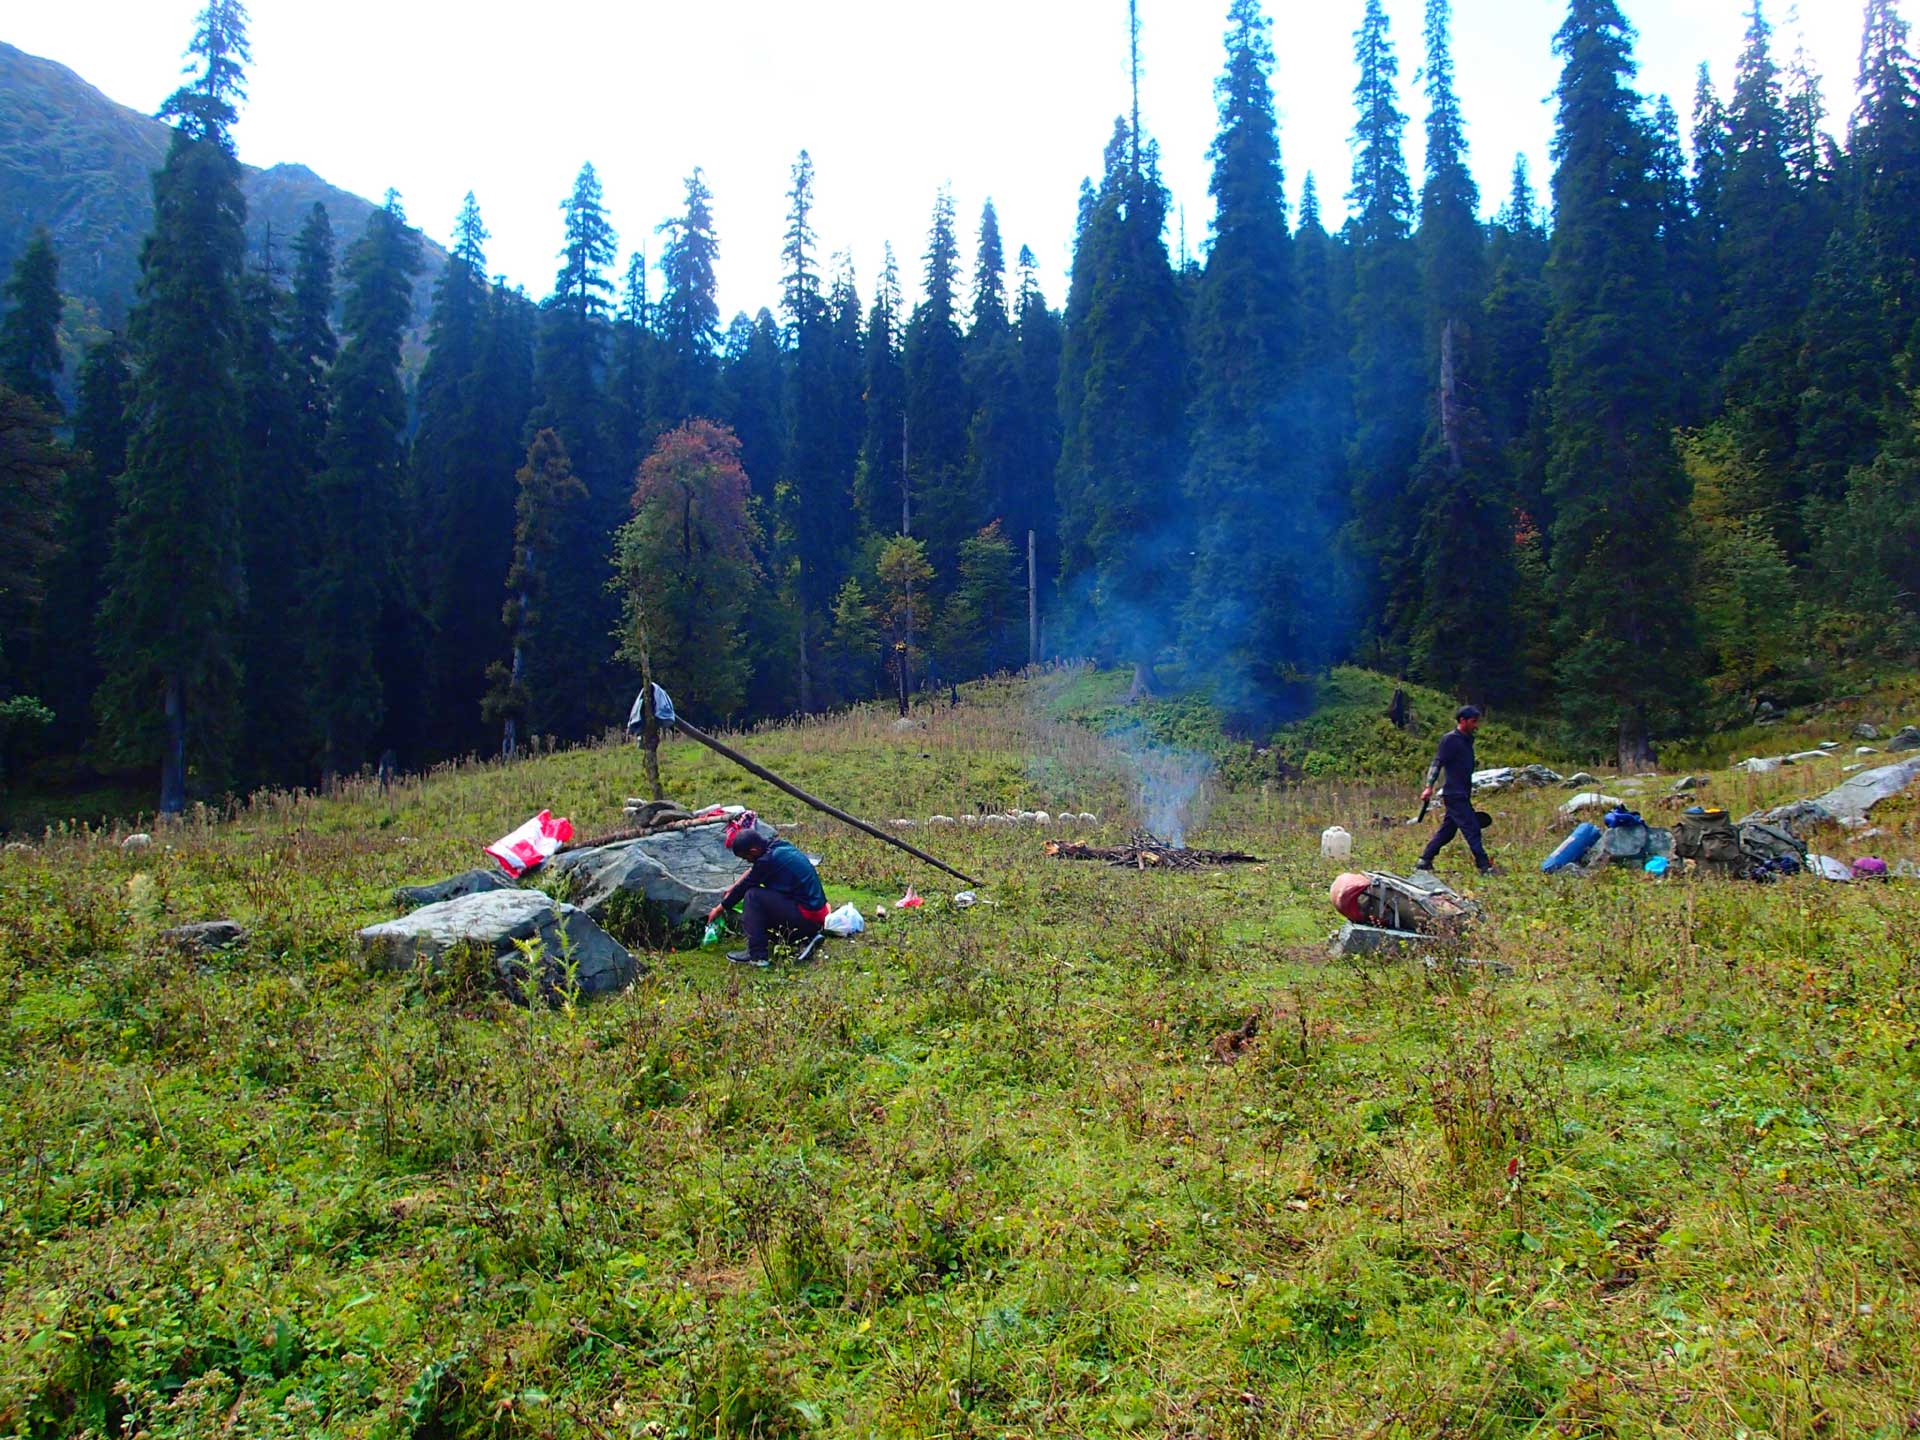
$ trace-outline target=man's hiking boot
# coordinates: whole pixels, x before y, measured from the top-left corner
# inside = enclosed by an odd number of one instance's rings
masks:
[[[1488,865],[1479,869],[1478,874],[1484,878],[1498,878],[1506,873],[1497,865]]]
[[[749,951],[729,951],[728,958],[733,963],[750,965],[760,968],[767,968],[770,962],[767,957],[754,958]]]
[[[1431,874],[1435,873],[1434,866],[1430,863],[1421,862],[1416,864],[1414,868],[1415,873],[1422,873]]]

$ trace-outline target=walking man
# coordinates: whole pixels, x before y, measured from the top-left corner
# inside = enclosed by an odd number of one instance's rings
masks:
[[[1423,805],[1434,797],[1436,783],[1445,777],[1439,793],[1444,805],[1444,821],[1427,846],[1416,868],[1431,872],[1439,852],[1458,835],[1463,836],[1481,875],[1494,875],[1500,873],[1487,856],[1482,840],[1481,825],[1472,806],[1472,776],[1475,769],[1474,737],[1483,712],[1469,704],[1458,709],[1455,729],[1441,740],[1421,796]]]

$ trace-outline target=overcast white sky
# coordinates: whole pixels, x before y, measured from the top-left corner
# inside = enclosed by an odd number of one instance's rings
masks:
[[[952,186],[969,261],[982,200],[995,200],[1010,259],[1030,243],[1050,298],[1063,298],[1077,191],[1127,101],[1126,0],[816,0],[660,0],[437,3],[405,0],[251,0],[254,67],[237,140],[248,163],[304,162],[332,183],[372,198],[398,188],[413,222],[444,242],[465,191],[475,191],[490,230],[489,265],[539,297],[551,289],[564,198],[582,161],[596,165],[623,248],[658,253],[654,225],[680,206],[682,177],[700,164],[716,197],[722,314],[775,303],[790,166],[803,146],[816,161],[817,227],[825,250],[851,250],[866,298],[889,239],[914,290],[936,190]],[[1565,0],[1455,0],[1455,53],[1473,160],[1490,213],[1504,196],[1515,152],[1525,151],[1545,194],[1556,63],[1549,49]],[[1330,223],[1342,215],[1350,167],[1352,40],[1364,0],[1269,0],[1289,199],[1297,203],[1303,174],[1315,171]],[[1144,57],[1143,106],[1192,249],[1202,248],[1212,210],[1205,187],[1227,0],[1140,0]],[[200,0],[66,0],[11,9],[0,38],[69,66],[118,101],[149,112],[171,91]],[[1701,60],[1727,90],[1750,0],[1622,0],[1640,35],[1641,89],[1671,94],[1685,119]],[[1802,0],[1798,17],[1767,0],[1783,63],[1802,32],[1840,130],[1851,107],[1862,9],[1861,0]],[[1389,0],[1415,186],[1421,175],[1421,0]]]

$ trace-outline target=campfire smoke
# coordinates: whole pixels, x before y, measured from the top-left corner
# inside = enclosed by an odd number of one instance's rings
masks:
[[[1158,745],[1141,728],[1115,736],[1133,764],[1137,813],[1148,831],[1164,838],[1174,848],[1183,848],[1188,831],[1204,824],[1211,807],[1212,763],[1207,757]]]

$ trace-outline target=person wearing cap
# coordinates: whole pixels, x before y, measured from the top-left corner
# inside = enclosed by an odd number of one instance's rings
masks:
[[[729,952],[729,961],[764,967],[769,963],[771,942],[776,936],[800,944],[799,961],[810,958],[822,935],[829,908],[819,874],[806,855],[776,834],[772,827],[756,819],[736,830],[727,842],[734,855],[751,866],[708,915],[711,922],[740,904],[748,945],[745,951]]]
[[[1476,706],[1465,705],[1456,712],[1456,727],[1441,740],[1421,796],[1423,804],[1433,799],[1437,782],[1444,807],[1444,821],[1427,845],[1416,869],[1431,872],[1438,853],[1458,835],[1463,837],[1482,876],[1500,873],[1486,854],[1481,834],[1481,823],[1472,806],[1472,778],[1475,768],[1474,736],[1483,714]]]

